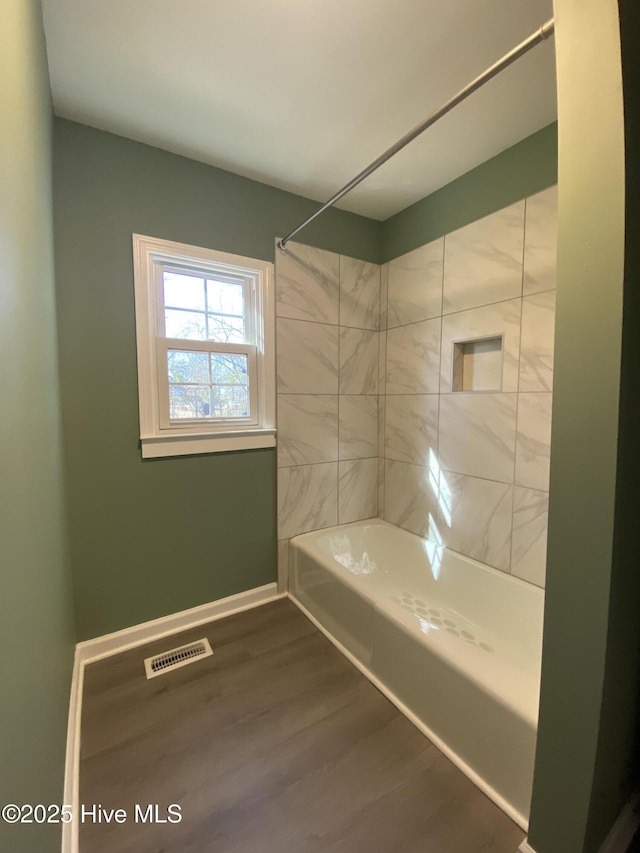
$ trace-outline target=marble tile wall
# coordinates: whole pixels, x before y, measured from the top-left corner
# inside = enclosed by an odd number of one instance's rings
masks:
[[[380,266],[297,243],[288,243],[285,253],[276,247],[277,426],[279,578],[282,586],[286,588],[288,539],[300,533],[377,516],[379,476],[380,282]]]
[[[555,186],[383,265],[381,269],[380,307],[378,437],[380,450],[378,492],[379,513],[386,520],[537,585],[544,587],[549,477],[549,456],[555,312],[556,190]],[[453,392],[453,342],[503,335],[502,379],[493,392]]]
[[[291,242],[284,253],[276,249],[277,378],[278,404],[278,525],[280,580],[286,585],[287,540],[303,532],[380,515],[388,521],[535,584],[544,586],[547,519],[555,304],[556,191],[555,186],[381,266]],[[452,392],[454,342],[500,335],[504,344],[500,385],[492,392]]]

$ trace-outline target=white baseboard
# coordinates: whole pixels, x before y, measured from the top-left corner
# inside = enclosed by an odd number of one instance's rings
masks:
[[[62,825],[62,853],[78,853],[79,847],[78,836],[79,824],[75,818],[79,813],[79,771],[81,720],[84,668],[88,664],[156,640],[283,598],[286,594],[278,593],[276,582],[219,600],[76,644],[70,698],[64,782],[64,804],[71,806],[74,819],[69,823]]]
[[[436,734],[427,726],[381,681],[363,664],[300,603],[293,594],[289,592],[288,597],[313,624],[326,636],[343,655],[353,663],[381,693],[388,698],[403,715],[407,718],[484,793],[524,831],[528,830],[528,822],[526,817],[517,811]]]
[[[526,838],[520,845],[518,849],[518,853],[536,853],[536,851],[528,844],[528,840]]]
[[[79,811],[79,767],[80,747],[81,713],[84,671],[84,665],[81,661],[76,647],[71,685],[66,750],[63,804],[70,807],[74,818],[71,822],[62,824],[62,853],[78,853],[78,826],[75,818]]]
[[[176,633],[274,600],[285,595],[278,593],[276,582],[209,603],[143,623],[112,633],[78,643],[76,648],[82,662],[92,662]]]

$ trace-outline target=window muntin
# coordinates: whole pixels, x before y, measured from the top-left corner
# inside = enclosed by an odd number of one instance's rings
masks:
[[[200,340],[209,340],[228,343],[252,342],[251,316],[247,317],[247,281],[225,280],[163,267],[161,297],[164,308],[160,333],[169,338]]]
[[[248,362],[246,354],[191,352],[182,350],[168,349],[169,415],[170,420],[178,420],[204,418],[250,417]]]
[[[251,426],[259,423],[258,375],[256,346],[248,344],[220,344],[212,342],[181,339],[157,338],[160,429],[188,428],[199,424],[242,425]]]

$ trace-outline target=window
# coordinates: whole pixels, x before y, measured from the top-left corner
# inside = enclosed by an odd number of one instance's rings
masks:
[[[272,270],[271,263],[133,234],[133,244],[141,441],[143,458],[267,447],[275,445],[275,400]]]

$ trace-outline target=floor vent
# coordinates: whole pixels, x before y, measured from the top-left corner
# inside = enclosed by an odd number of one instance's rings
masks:
[[[170,670],[184,666],[200,658],[210,656],[214,654],[209,643],[208,639],[204,639],[170,650],[160,655],[150,657],[144,660],[145,670],[147,679],[160,675]]]

